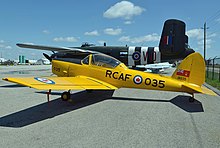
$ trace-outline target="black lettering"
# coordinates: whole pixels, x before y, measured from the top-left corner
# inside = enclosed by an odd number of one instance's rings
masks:
[[[56,67],[53,67],[54,71],[60,72],[60,68]]]
[[[125,80],[126,82],[127,78],[128,80],[131,75],[130,74],[126,74],[125,76]]]
[[[132,75],[128,74],[125,74],[125,76],[122,72],[121,74],[118,72],[113,72],[110,70],[106,70],[106,74],[105,77],[113,78],[116,79],[126,81],[128,78],[129,80]]]
[[[165,81],[161,80],[159,80],[159,84],[158,87],[163,88],[165,87],[165,83],[164,85]]]
[[[118,72],[114,72],[112,76],[113,76],[114,79],[119,79],[114,75],[117,74],[118,74]]]
[[[106,73],[106,78],[108,75],[110,79],[111,78],[112,72],[113,71],[107,70]]]
[[[151,79],[150,78],[146,78],[145,80],[145,84],[148,85],[152,84],[151,83]]]
[[[155,79],[153,79],[152,87],[153,85],[153,87],[157,87],[157,82],[159,82]]]
[[[186,81],[186,79],[187,78],[183,77],[178,76],[177,79],[181,80]]]
[[[118,79],[119,81],[121,79],[125,81],[124,78],[123,73],[121,73]]]
[[[165,81],[161,80],[153,79],[152,81],[150,78],[146,78],[145,81],[146,86],[147,85],[151,85],[151,83],[153,87],[155,87],[164,88],[165,86]]]

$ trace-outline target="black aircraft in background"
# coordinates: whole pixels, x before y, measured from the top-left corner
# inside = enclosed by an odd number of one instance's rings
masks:
[[[152,64],[164,62],[170,62],[170,63],[183,59],[188,55],[194,52],[194,49],[189,48],[188,43],[188,37],[185,33],[186,24],[182,21],[174,19],[166,20],[163,27],[162,34],[160,40],[159,47],[146,47],[124,46],[106,46],[106,43],[104,43],[104,46],[96,46],[92,44],[85,43],[80,47],[57,47],[45,46],[29,44],[22,44],[18,43],[17,46],[25,48],[29,48],[36,49],[53,51],[53,54],[50,56],[44,53],[44,56],[51,61],[54,58],[66,61],[70,61],[75,58],[79,59],[83,58],[92,52],[92,53],[97,52],[106,54],[114,57],[129,66],[134,68],[140,65]]]

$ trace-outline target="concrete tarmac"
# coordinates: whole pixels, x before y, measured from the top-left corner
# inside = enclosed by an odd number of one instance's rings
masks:
[[[83,91],[73,91],[71,97],[74,102],[65,102],[61,101],[60,96],[62,92],[52,92],[51,101],[47,104],[46,92],[26,87],[22,87],[18,85],[0,80],[0,146],[3,148],[20,148],[30,147],[34,148],[45,147],[78,147],[97,147],[126,147],[124,148],[133,147],[191,147],[195,148],[212,147],[220,147],[220,97],[200,94],[195,95],[196,102],[192,103],[188,102],[188,95],[184,93],[132,89],[121,89],[114,91],[97,91],[90,93]],[[47,76],[51,75],[50,66],[0,66],[0,78],[7,77]]]

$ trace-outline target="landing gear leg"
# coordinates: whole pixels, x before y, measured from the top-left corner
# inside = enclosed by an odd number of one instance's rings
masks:
[[[50,99],[49,96],[51,93],[51,89],[49,89],[49,91],[47,93],[47,100],[49,103]]]
[[[193,103],[195,101],[194,96],[194,95],[193,93],[191,97],[190,95],[189,102]]]
[[[67,101],[70,100],[70,90],[68,91],[66,91],[62,93],[61,98],[63,101]]]

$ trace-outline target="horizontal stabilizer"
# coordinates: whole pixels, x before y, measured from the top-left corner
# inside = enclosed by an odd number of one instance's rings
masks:
[[[192,94],[195,93],[200,93],[210,95],[217,96],[217,94],[211,90],[205,87],[206,86],[201,86],[201,87],[197,85],[189,84],[183,84],[182,88],[185,90],[188,90],[186,91]]]
[[[218,96],[216,93],[204,86],[201,87],[203,93],[206,94],[216,96]]]

